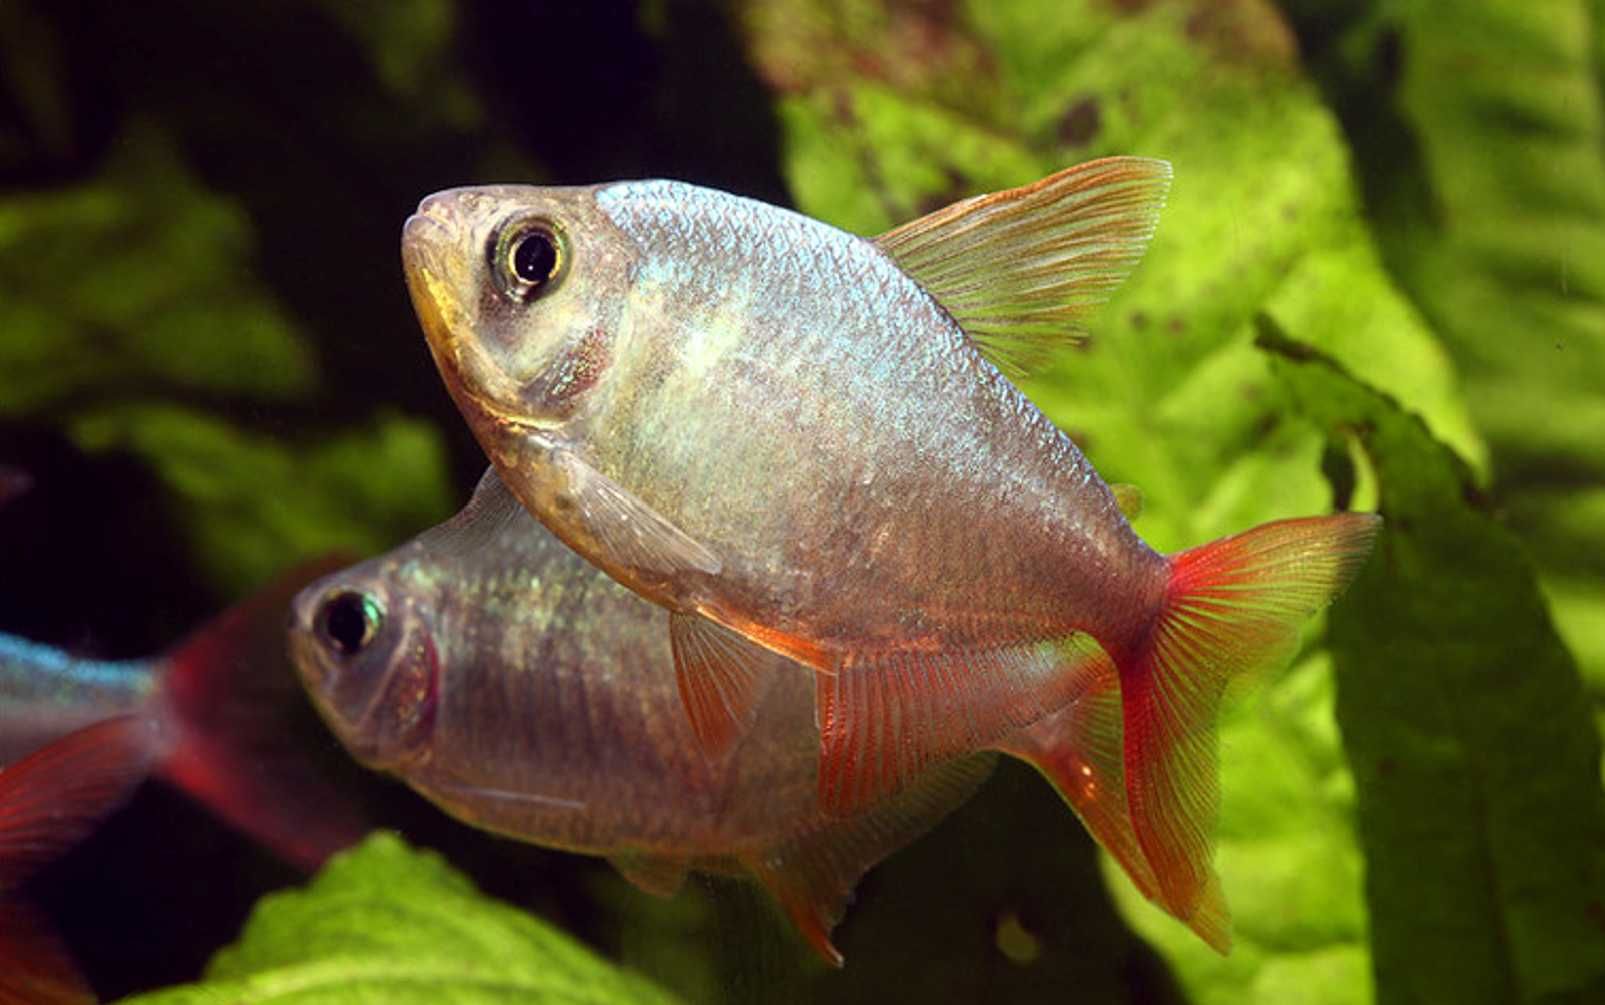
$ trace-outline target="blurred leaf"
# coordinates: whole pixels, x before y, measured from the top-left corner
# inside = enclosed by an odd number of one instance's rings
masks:
[[[129,129],[103,173],[87,185],[3,197],[0,206],[0,314],[0,417],[15,417],[61,406],[66,400],[126,391],[223,392],[278,399],[307,392],[316,382],[315,360],[267,288],[251,273],[252,239],[249,223],[236,206],[203,190],[180,164],[164,137],[151,127]]]
[[[476,96],[452,64],[454,36],[457,25],[457,7],[448,0],[319,0],[323,11],[365,46],[379,79],[416,109],[429,108],[452,126],[465,128],[481,126],[482,113]]]
[[[1514,537],[1472,504],[1477,496],[1468,469],[1394,400],[1349,377],[1337,363],[1279,335],[1269,326],[1263,340],[1300,409],[1339,443],[1353,437],[1374,468],[1385,525],[1375,556],[1331,614],[1331,641],[1338,680],[1337,713],[1358,785],[1358,825],[1365,853],[1378,998],[1383,1003],[1427,1002],[1598,1001],[1605,995],[1605,797],[1598,784],[1599,745],[1573,660],[1554,631],[1528,559]]]
[[[1458,6],[1451,23],[1437,9],[1411,4],[1359,4],[1320,65],[1323,82],[1344,115],[1387,264],[1452,351],[1463,374],[1467,403],[1493,450],[1491,494],[1536,556],[1552,594],[1567,594],[1571,614],[1558,624],[1598,696],[1605,693],[1605,607],[1599,589],[1579,582],[1585,576],[1599,582],[1605,550],[1605,452],[1599,432],[1605,425],[1605,201],[1605,4],[1597,0],[1559,0],[1544,4],[1495,0]],[[1326,33],[1331,11],[1311,7],[1309,33]]]
[[[523,1002],[601,1005],[608,1003],[668,1003],[674,1000],[636,975],[621,971],[537,918],[485,898],[435,854],[412,851],[394,835],[378,834],[353,851],[337,856],[305,890],[268,896],[255,909],[238,943],[216,955],[202,983],[129,999],[144,1005],[229,1002],[278,1003],[480,1003]]]
[[[440,433],[428,424],[396,415],[381,415],[369,429],[343,432],[316,443],[287,443],[285,437],[247,433],[215,417],[173,405],[151,404],[110,407],[86,413],[71,423],[71,434],[85,450],[127,449],[145,459],[168,485],[191,536],[192,550],[212,580],[233,593],[242,593],[292,562],[336,551],[371,555],[441,519],[452,505]]]

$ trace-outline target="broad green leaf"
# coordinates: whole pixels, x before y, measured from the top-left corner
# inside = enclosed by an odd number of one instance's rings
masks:
[[[1598,502],[1605,479],[1605,394],[1605,123],[1605,4],[1598,0],[1491,0],[1457,6],[1451,20],[1432,4],[1351,4],[1353,20],[1320,63],[1322,81],[1345,116],[1381,247],[1390,269],[1441,336],[1463,374],[1467,402],[1492,451],[1490,494],[1536,557],[1551,594],[1568,598],[1558,625],[1598,696],[1605,695],[1605,610],[1598,587],[1605,553],[1605,508]],[[1311,35],[1331,35],[1332,11],[1310,5]]]
[[[1366,884],[1380,1003],[1598,1001],[1605,993],[1605,804],[1598,782],[1599,746],[1576,667],[1545,609],[1532,564],[1513,535],[1475,505],[1476,491],[1466,465],[1397,402],[1350,376],[1335,362],[1268,329],[1263,340],[1299,409],[1341,446],[1353,440],[1374,472],[1384,526],[1375,555],[1331,615],[1330,635],[1338,685],[1337,714],[1357,786],[1358,829],[1366,856]]]
[[[666,1005],[675,1000],[636,975],[618,969],[545,922],[478,894],[469,882],[432,853],[412,851],[396,836],[382,833],[334,859],[306,889],[268,896],[257,906],[237,943],[216,955],[203,982],[127,1000],[144,1005],[226,1002],[257,1005],[351,1005],[355,1003],[490,1005],[497,1003],[546,1003],[550,1005]]]
[[[85,450],[125,449],[145,459],[168,486],[191,537],[193,553],[214,582],[234,593],[244,593],[290,563],[334,551],[364,555],[379,551],[442,518],[450,508],[445,457],[438,431],[428,424],[396,415],[382,415],[370,426],[302,442],[244,431],[221,419],[175,405],[132,405],[91,411],[71,422],[70,433]]]
[[[252,232],[240,208],[197,185],[158,129],[140,125],[123,136],[103,173],[84,185],[0,197],[0,332],[0,417],[13,418],[117,393],[162,388],[171,393],[232,393],[262,399],[278,399],[307,393],[316,382],[315,359],[270,291],[251,271]]]

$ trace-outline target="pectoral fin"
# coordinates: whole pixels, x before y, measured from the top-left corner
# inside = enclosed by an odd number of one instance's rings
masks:
[[[1169,163],[1144,158],[1110,157],[1071,167],[1031,184],[958,202],[879,236],[874,242],[948,311],[987,359],[1011,377],[1028,376],[1058,348],[1083,340],[1082,325],[1137,265],[1155,228],[1171,176]]]
[[[579,512],[581,522],[606,552],[607,560],[632,570],[671,579],[690,571],[716,575],[722,567],[719,557],[644,502],[568,449],[559,449],[555,461]]]
[[[636,854],[620,854],[609,858],[610,862],[624,878],[639,889],[657,896],[673,896],[683,884],[689,864],[682,858]]]
[[[896,796],[849,817],[820,820],[775,848],[742,857],[743,863],[774,897],[807,942],[827,963],[840,968],[844,959],[830,939],[831,931],[840,920],[856,884],[869,869],[929,830],[976,792],[995,764],[995,757],[983,754],[947,762],[927,771]]]
[[[776,665],[783,662],[783,658],[706,618],[693,614],[670,612],[670,633],[680,697],[702,749],[712,761],[723,757],[745,733],[756,717],[757,709],[772,680]]]

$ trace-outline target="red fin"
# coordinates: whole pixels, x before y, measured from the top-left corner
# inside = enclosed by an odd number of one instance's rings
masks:
[[[926,832],[973,795],[989,775],[996,758],[983,754],[947,762],[925,773],[896,796],[852,817],[820,819],[778,847],[742,857],[742,862],[771,893],[812,948],[829,964],[840,968],[844,958],[831,942],[830,933],[842,916],[856,884],[871,867]]]
[[[1212,834],[1218,799],[1215,721],[1222,693],[1229,681],[1286,657],[1297,641],[1300,624],[1344,590],[1368,554],[1380,521],[1372,514],[1340,514],[1275,522],[1172,556],[1167,596],[1143,640],[1118,660],[1124,713],[1124,756],[1127,798],[1137,838],[1158,880],[1161,904],[1188,922],[1215,909],[1219,886],[1211,866]]]
[[[147,776],[162,743],[158,725],[145,718],[123,716],[78,729],[0,771],[0,891],[13,887],[87,835],[102,818],[118,808]]]
[[[1025,728],[999,745],[1000,750],[1029,762],[1048,779],[1098,843],[1117,860],[1141,894],[1168,910],[1156,876],[1138,840],[1127,804],[1123,763],[1123,725],[1118,673],[1108,655],[1087,636],[1076,640],[1082,649],[1077,669],[1075,697],[1063,709]],[[1191,916],[1181,918],[1207,943],[1224,954],[1230,949],[1230,918],[1218,884],[1210,886]]]
[[[836,673],[816,676],[817,707],[821,733],[820,802],[830,813],[845,814],[899,790],[932,763],[985,748],[1067,702],[1069,681],[1055,643],[1038,643],[985,651],[900,653],[840,668]]]
[[[753,724],[758,706],[772,679],[779,656],[704,617],[678,612],[670,612],[670,634],[680,696],[694,732],[705,754],[714,761],[724,756]]]
[[[15,900],[0,901],[0,1005],[94,1005],[96,997],[45,919],[34,910]]]
[[[302,587],[346,564],[333,557],[301,565],[205,626],[170,656],[163,683],[179,739],[174,753],[160,766],[162,774],[231,824],[293,864],[313,869],[332,853],[352,844],[370,827],[333,780],[346,765],[343,758],[320,761],[319,750],[335,748],[318,727],[286,653],[286,628],[291,599]]]

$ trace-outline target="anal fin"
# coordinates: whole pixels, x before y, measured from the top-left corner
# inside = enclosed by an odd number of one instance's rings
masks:
[[[665,897],[674,895],[683,885],[688,868],[687,860],[677,857],[630,853],[623,853],[609,858],[610,863],[631,884],[648,893]]]
[[[899,790],[933,763],[990,747],[1003,737],[1062,706],[1070,698],[1060,643],[1046,641],[985,650],[897,653],[854,662],[816,678],[817,713],[821,731],[820,804],[830,813],[845,814]]]
[[[682,612],[670,612],[670,635],[680,696],[700,745],[710,760],[722,759],[745,733],[756,717],[757,709],[783,658],[706,618]]]
[[[850,816],[836,818],[821,815],[778,846],[740,857],[742,863],[776,900],[808,944],[831,966],[840,967],[844,959],[831,940],[831,931],[840,920],[859,880],[874,865],[922,835],[972,796],[989,775],[996,757],[978,754],[944,763],[926,772],[896,795]]]

